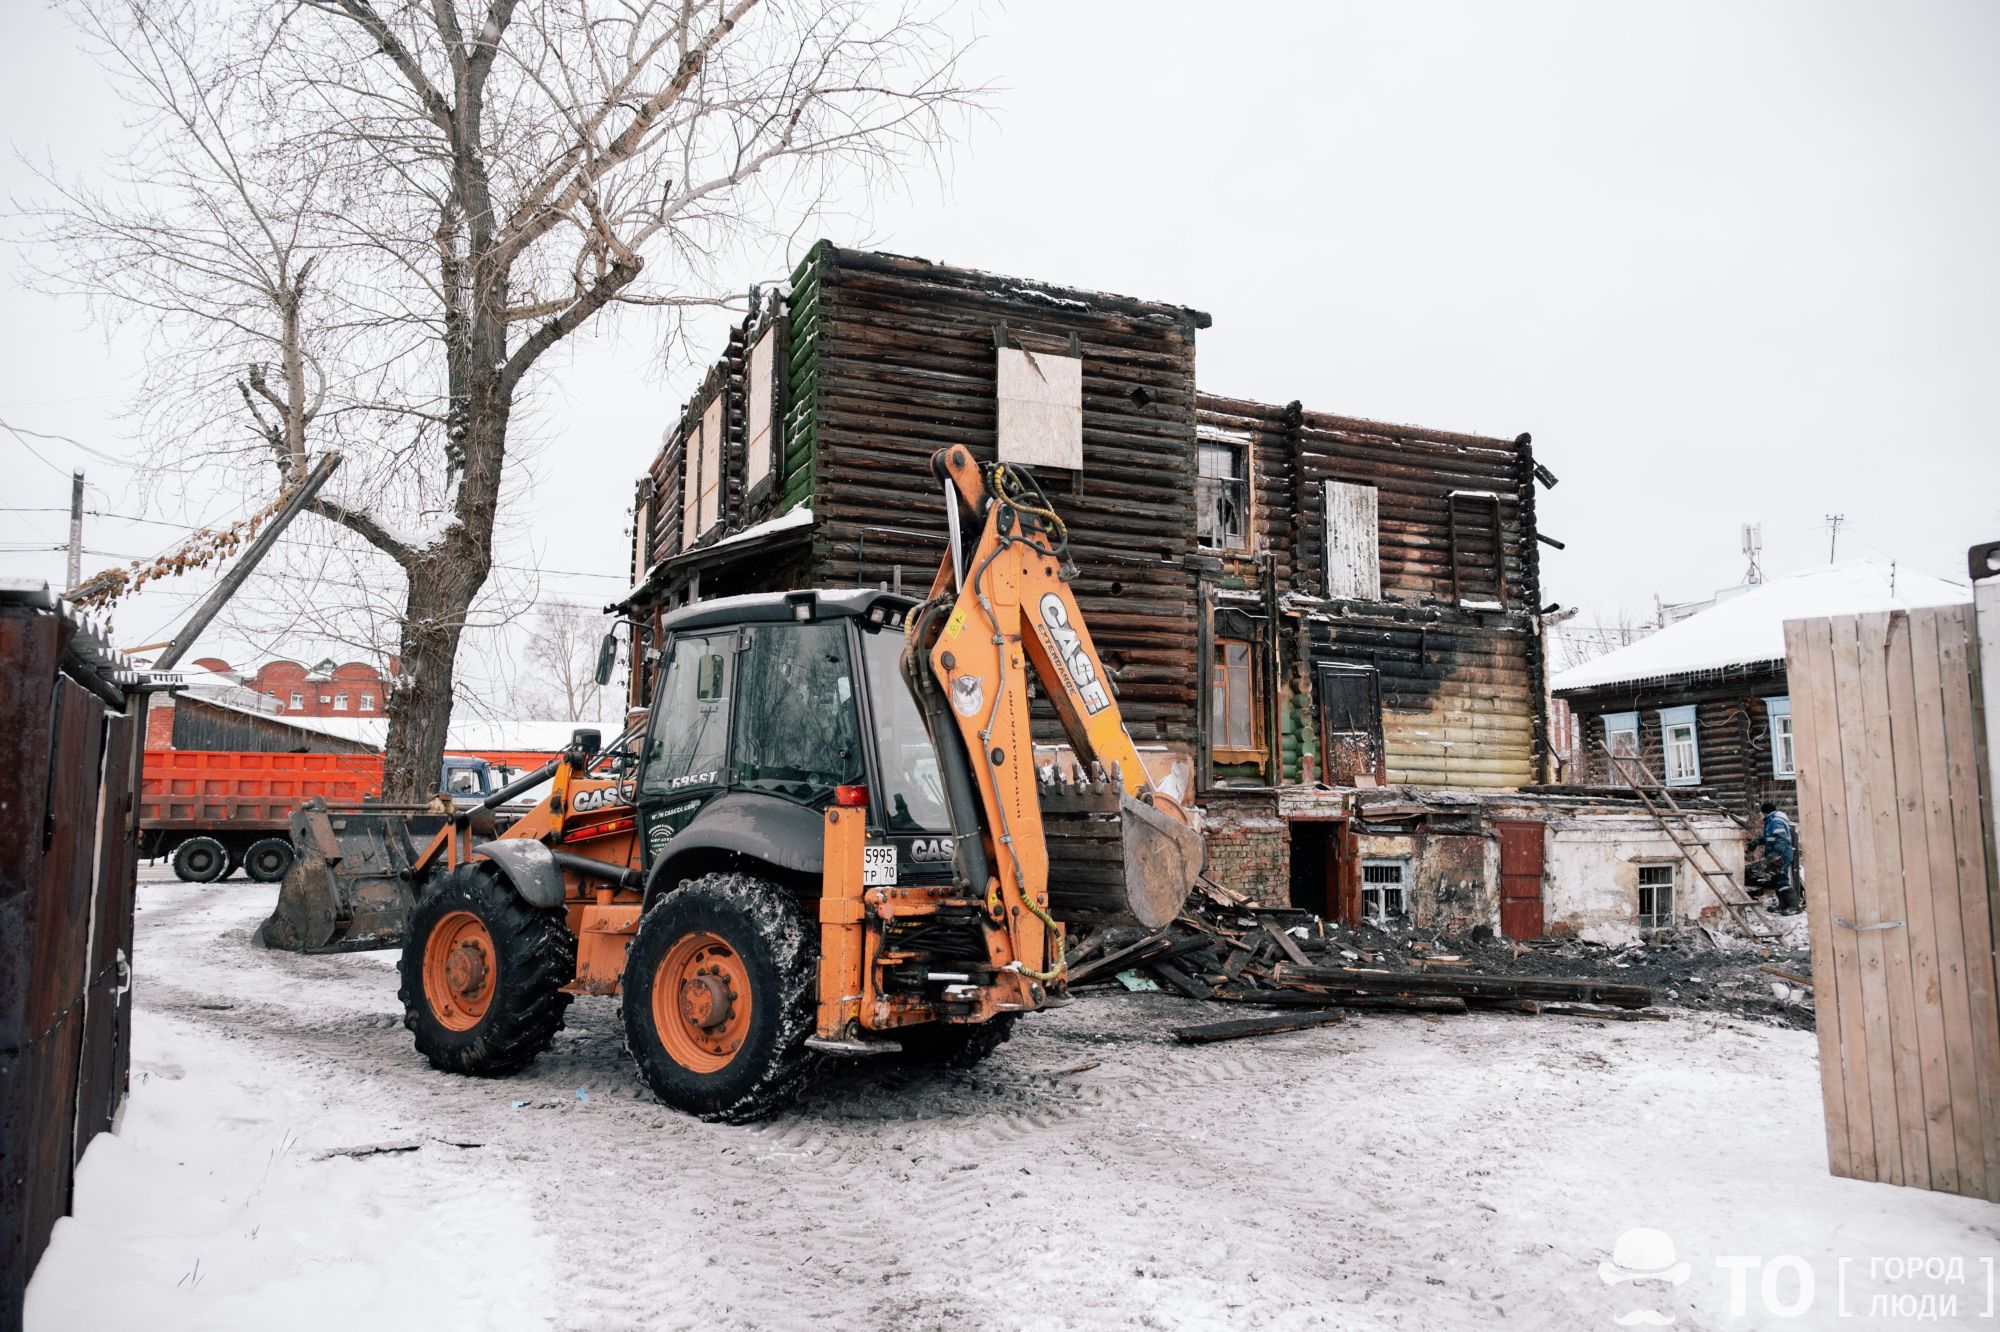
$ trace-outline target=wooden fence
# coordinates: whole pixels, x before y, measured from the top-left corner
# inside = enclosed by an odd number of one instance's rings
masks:
[[[1807,889],[1829,1162],[1835,1174],[2000,1200],[2000,1008],[1996,1008],[1995,899],[1988,854],[1975,613],[1971,604],[1794,622],[1785,626],[1798,773],[1802,869]]]
[[[57,1220],[69,1211],[75,1167],[92,1138],[111,1127],[126,1087],[130,1034],[129,964],[133,937],[135,791],[144,700],[128,690],[137,680],[128,663],[48,596],[0,587],[0,1329],[18,1328],[25,1286]]]

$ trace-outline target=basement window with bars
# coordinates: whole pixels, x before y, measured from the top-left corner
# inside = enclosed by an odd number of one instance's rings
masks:
[[[1373,923],[1382,924],[1406,922],[1408,918],[1408,861],[1400,859],[1369,859],[1362,862],[1361,906],[1363,919]]]
[[[1675,867],[1671,864],[1640,865],[1638,872],[1638,924],[1641,929],[1670,929],[1674,924]]]
[[[1248,444],[1205,438],[1198,442],[1197,510],[1199,543],[1206,548],[1224,550],[1246,550],[1249,544]]]

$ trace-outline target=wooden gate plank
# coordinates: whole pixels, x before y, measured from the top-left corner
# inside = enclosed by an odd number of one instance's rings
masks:
[[[1876,1179],[1901,1185],[1905,1177],[1895,1078],[1895,1056],[1886,958],[1881,931],[1864,928],[1884,920],[1875,889],[1877,870],[1874,820],[1866,815],[1872,804],[1867,736],[1868,714],[1862,670],[1858,620],[1845,616],[1832,621],[1832,649],[1844,788],[1851,889],[1850,909],[1833,922],[1837,931],[1855,935],[1860,963],[1859,982],[1863,1022],[1865,1059],[1876,1156]]]
[[[1936,924],[1923,800],[1922,759],[1915,692],[1912,631],[1908,615],[1892,613],[1886,626],[1886,667],[1888,736],[1892,752],[1895,795],[1892,812],[1897,824],[1898,870],[1904,902],[1905,938],[1916,1031],[1922,1124],[1931,1188],[1960,1192]]]
[[[1944,694],[1946,758],[1951,793],[1953,840],[1966,959],[1966,970],[1984,1148],[1986,1199],[2000,1201],[2000,1016],[1996,1012],[1992,922],[1983,826],[1969,646],[1972,626],[1969,606],[1937,609],[1940,673]]]
[[[1903,1185],[1932,1188],[1926,1130],[1922,1064],[1910,952],[1909,923],[1904,891],[1896,777],[1893,761],[1888,670],[1891,612],[1875,612],[1858,616],[1857,629],[1864,712],[1867,796],[1864,807],[1874,855],[1872,875],[1863,874],[1875,912],[1865,924],[1894,925],[1871,932],[1881,951],[1891,1037],[1891,1061],[1895,1079],[1898,1134],[1903,1164]]]
[[[1809,903],[1808,916],[1813,938],[1816,1004],[1826,1004],[1821,1022],[1822,1079],[1835,1081],[1841,1112],[1828,1114],[1830,1170],[1842,1176],[1875,1180],[1878,1174],[1867,1063],[1857,935],[1832,925],[1836,914],[1853,920],[1852,872],[1844,803],[1845,784],[1830,622],[1818,618],[1799,627],[1800,651],[1792,657],[1791,682],[1795,727],[1802,715],[1809,718],[1811,767],[1801,767],[1801,818],[1808,837],[1803,875]]]
[[[1978,1095],[1977,1064],[1967,983],[1966,951],[1953,840],[1951,796],[1946,753],[1944,687],[1941,678],[1937,615],[1929,611],[1913,611],[1910,620],[1916,738],[1921,782],[1919,794],[1937,948],[1936,961],[1946,1041],[1946,1058],[1952,1108],[1952,1124],[1959,1190],[1980,1197],[1985,1189],[1983,1116]]]

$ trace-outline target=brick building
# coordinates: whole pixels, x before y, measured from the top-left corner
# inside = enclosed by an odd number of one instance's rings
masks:
[[[285,658],[265,663],[249,676],[235,671],[228,663],[216,658],[202,658],[193,665],[233,680],[271,702],[280,714],[307,716],[379,716],[385,712],[395,660],[391,659],[388,673],[364,662],[354,661],[336,664],[330,657],[310,666]]]

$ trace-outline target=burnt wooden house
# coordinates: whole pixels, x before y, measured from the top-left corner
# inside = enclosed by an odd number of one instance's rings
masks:
[[[618,608],[635,626],[634,702],[644,701],[659,618],[692,599],[805,586],[927,587],[946,542],[945,507],[928,459],[945,444],[1033,467],[1069,527],[1078,596],[1153,780],[1187,792],[1206,810],[1214,858],[1267,900],[1298,896],[1316,908],[1360,899],[1333,888],[1360,882],[1351,843],[1332,844],[1353,792],[1385,789],[1514,791],[1544,779],[1548,762],[1534,493],[1553,478],[1535,462],[1527,436],[1494,439],[1200,394],[1194,346],[1209,317],[1187,308],[819,243],[779,289],[753,293],[751,311],[664,438],[635,495],[633,590]],[[1305,869],[1291,866],[1292,828],[1303,825]]]
[[[1770,801],[1797,819],[1797,774],[1783,628],[1788,620],[1957,603],[1970,599],[1967,587],[1908,571],[1856,560],[1722,593],[1709,606],[1633,643],[1559,674],[1551,685],[1575,714],[1583,762],[1573,781],[1581,786],[1616,787],[1627,774],[1660,782],[1679,800],[1707,797],[1752,829],[1758,826],[1761,804]],[[1636,757],[1644,772],[1612,763],[1611,752]]]

